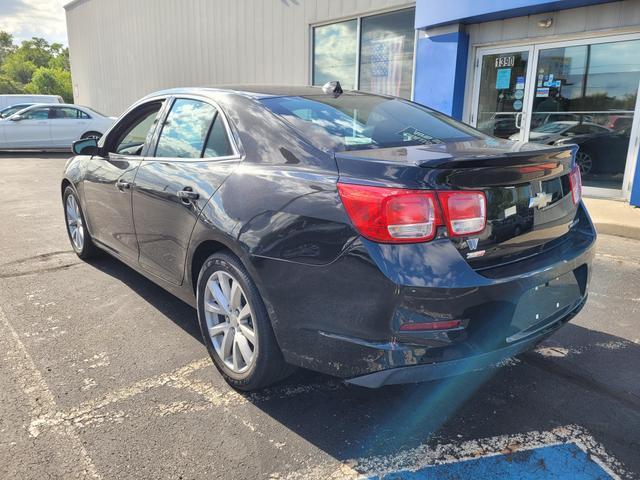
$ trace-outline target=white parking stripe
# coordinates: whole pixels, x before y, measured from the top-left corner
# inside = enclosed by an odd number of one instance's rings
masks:
[[[3,347],[0,351],[4,351],[7,361],[4,368],[11,369],[11,373],[28,400],[32,417],[45,416],[56,411],[56,404],[53,396],[36,365],[0,306],[0,343]],[[59,430],[63,439],[58,445],[58,449],[66,449],[66,458],[73,459],[71,468],[79,469],[75,474],[97,479],[101,478],[85,448],[71,425]]]

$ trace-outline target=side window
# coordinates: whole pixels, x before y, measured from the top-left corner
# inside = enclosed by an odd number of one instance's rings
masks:
[[[204,152],[204,157],[221,157],[233,155],[233,151],[230,144],[224,124],[224,122],[220,114],[217,114],[215,118],[213,126],[211,128]]]
[[[120,132],[108,151],[124,155],[140,155],[149,134],[153,131],[152,127],[162,106],[163,102],[158,102],[144,106],[128,115],[121,122],[124,128]]]
[[[31,120],[45,120],[49,118],[49,110],[48,106],[43,108],[37,108],[24,113],[22,116],[24,119]]]
[[[75,108],[67,107],[55,107],[50,110],[52,114],[50,117],[54,119],[73,119],[88,118],[88,116],[79,110]]]
[[[165,122],[156,148],[155,157],[188,158],[200,158],[208,131],[216,112],[214,107],[204,102],[188,99],[177,99],[174,103]]]

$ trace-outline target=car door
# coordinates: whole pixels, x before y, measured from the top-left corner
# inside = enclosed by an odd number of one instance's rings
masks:
[[[7,148],[45,148],[51,146],[49,107],[40,106],[42,107],[34,107],[24,112],[20,116],[14,115],[8,118],[4,124],[4,135]]]
[[[229,125],[222,111],[211,100],[194,97],[180,97],[172,99],[172,104],[156,136],[155,148],[142,162],[137,172],[133,194],[133,211],[136,233],[140,250],[140,264],[147,271],[177,285],[182,283],[189,240],[198,216],[203,207],[240,160],[237,147],[229,133]]]
[[[88,115],[76,108],[65,106],[59,107],[50,107],[50,121],[51,143],[52,147],[70,147],[74,140],[79,139],[81,135],[89,129],[90,120]]]
[[[132,189],[135,179],[136,172],[149,145],[164,104],[164,98],[150,101],[138,106],[126,114],[100,143],[100,155],[93,156],[89,162],[83,185],[85,209],[90,232],[95,240],[112,251],[135,262],[138,258],[138,246],[134,229],[131,200]]]

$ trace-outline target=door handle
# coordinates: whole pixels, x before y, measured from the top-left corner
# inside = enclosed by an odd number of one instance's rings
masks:
[[[192,187],[183,187],[185,188],[177,192],[177,196],[185,203],[188,203],[199,198],[199,194],[193,191]]]
[[[124,181],[119,179],[116,183],[116,187],[119,188],[117,189],[123,192],[126,190],[127,190],[131,189],[132,185],[132,183]]]
[[[516,114],[515,120],[515,124],[516,128],[521,129],[522,127],[522,122],[523,112],[520,112]]]

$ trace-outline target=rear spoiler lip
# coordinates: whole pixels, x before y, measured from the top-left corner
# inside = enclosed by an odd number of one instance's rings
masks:
[[[340,159],[357,160],[375,163],[410,166],[435,169],[454,168],[505,167],[523,166],[536,164],[542,161],[562,160],[566,157],[575,157],[578,147],[575,143],[559,146],[542,146],[528,150],[513,151],[509,150],[475,156],[456,156],[446,152],[435,152],[431,150],[424,150],[425,157],[430,156],[432,158],[411,160],[403,158],[377,158],[367,155],[359,155],[359,151],[334,152],[336,160]],[[514,163],[514,159],[519,160]]]

